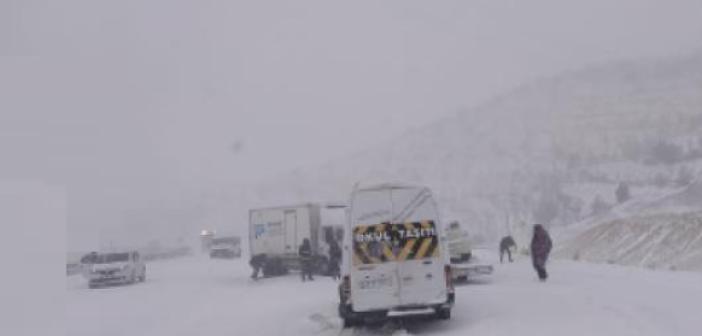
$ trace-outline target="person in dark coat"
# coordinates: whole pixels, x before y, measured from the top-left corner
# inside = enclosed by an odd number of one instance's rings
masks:
[[[501,239],[499,248],[500,252],[500,263],[504,262],[503,261],[503,257],[505,253],[508,255],[508,259],[510,263],[513,262],[512,256],[511,253],[511,248],[516,247],[516,243],[511,235],[510,236],[506,236]]]
[[[333,239],[328,241],[329,245],[329,272],[333,279],[340,279],[340,264],[342,256],[342,251],[337,241]]]
[[[303,283],[306,279],[313,280],[312,273],[312,252],[311,245],[309,239],[305,238],[303,242],[298,251],[301,263],[301,271]]]
[[[541,224],[536,224],[534,227],[533,237],[531,243],[531,254],[533,265],[541,281],[545,281],[547,279],[548,275],[545,268],[548,257],[552,247],[552,241],[548,233]]]
[[[258,279],[258,275],[260,271],[264,268],[265,264],[266,264],[267,258],[266,254],[256,254],[258,255],[253,256],[250,261],[249,263],[253,270],[253,272],[251,276],[251,278],[255,280]]]

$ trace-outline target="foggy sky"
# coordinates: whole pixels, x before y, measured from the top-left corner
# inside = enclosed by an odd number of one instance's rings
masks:
[[[695,0],[558,1],[554,0],[520,1],[215,1],[130,0],[120,1],[4,1],[0,2],[0,148],[3,157],[0,179],[36,179],[66,187],[69,199],[69,226],[129,225],[128,217],[145,209],[171,209],[189,201],[189,193],[228,183],[250,183],[297,167],[311,166],[363,149],[440,118],[471,107],[529,80],[592,64],[621,59],[659,57],[689,53],[702,49],[702,2]]]

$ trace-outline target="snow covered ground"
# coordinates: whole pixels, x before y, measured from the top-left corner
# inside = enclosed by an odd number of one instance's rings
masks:
[[[639,268],[558,261],[550,263],[551,279],[545,283],[538,282],[527,260],[523,258],[512,264],[497,265],[496,273],[492,277],[457,287],[457,303],[450,321],[411,323],[402,326],[358,329],[341,332],[340,321],[336,316],[336,283],[329,278],[319,277],[313,282],[302,283],[296,275],[253,282],[248,279],[249,269],[244,260],[222,261],[191,257],[183,259],[155,262],[148,265],[148,278],[145,284],[90,290],[81,277],[70,277],[67,283],[66,322],[68,335],[148,335],[152,336],[201,335],[336,335],[340,334],[365,335],[397,334],[440,335],[599,335],[699,335],[699,304],[702,300],[702,273],[654,271]]]

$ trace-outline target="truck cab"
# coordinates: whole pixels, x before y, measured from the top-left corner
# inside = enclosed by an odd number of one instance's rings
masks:
[[[340,297],[339,314],[347,327],[373,320],[410,316],[429,315],[448,320],[454,300],[454,293],[449,256],[436,204],[430,190],[426,187],[391,184],[384,184],[354,190],[352,195],[347,221],[347,233],[344,237],[342,271],[342,281],[339,292]]]

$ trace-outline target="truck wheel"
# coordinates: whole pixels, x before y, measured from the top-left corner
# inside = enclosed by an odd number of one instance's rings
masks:
[[[283,262],[281,258],[272,258],[264,265],[263,270],[263,277],[270,277],[283,275],[289,273]]]
[[[343,328],[352,328],[358,325],[358,321],[354,320],[356,319],[348,318],[344,318],[343,321]]]

